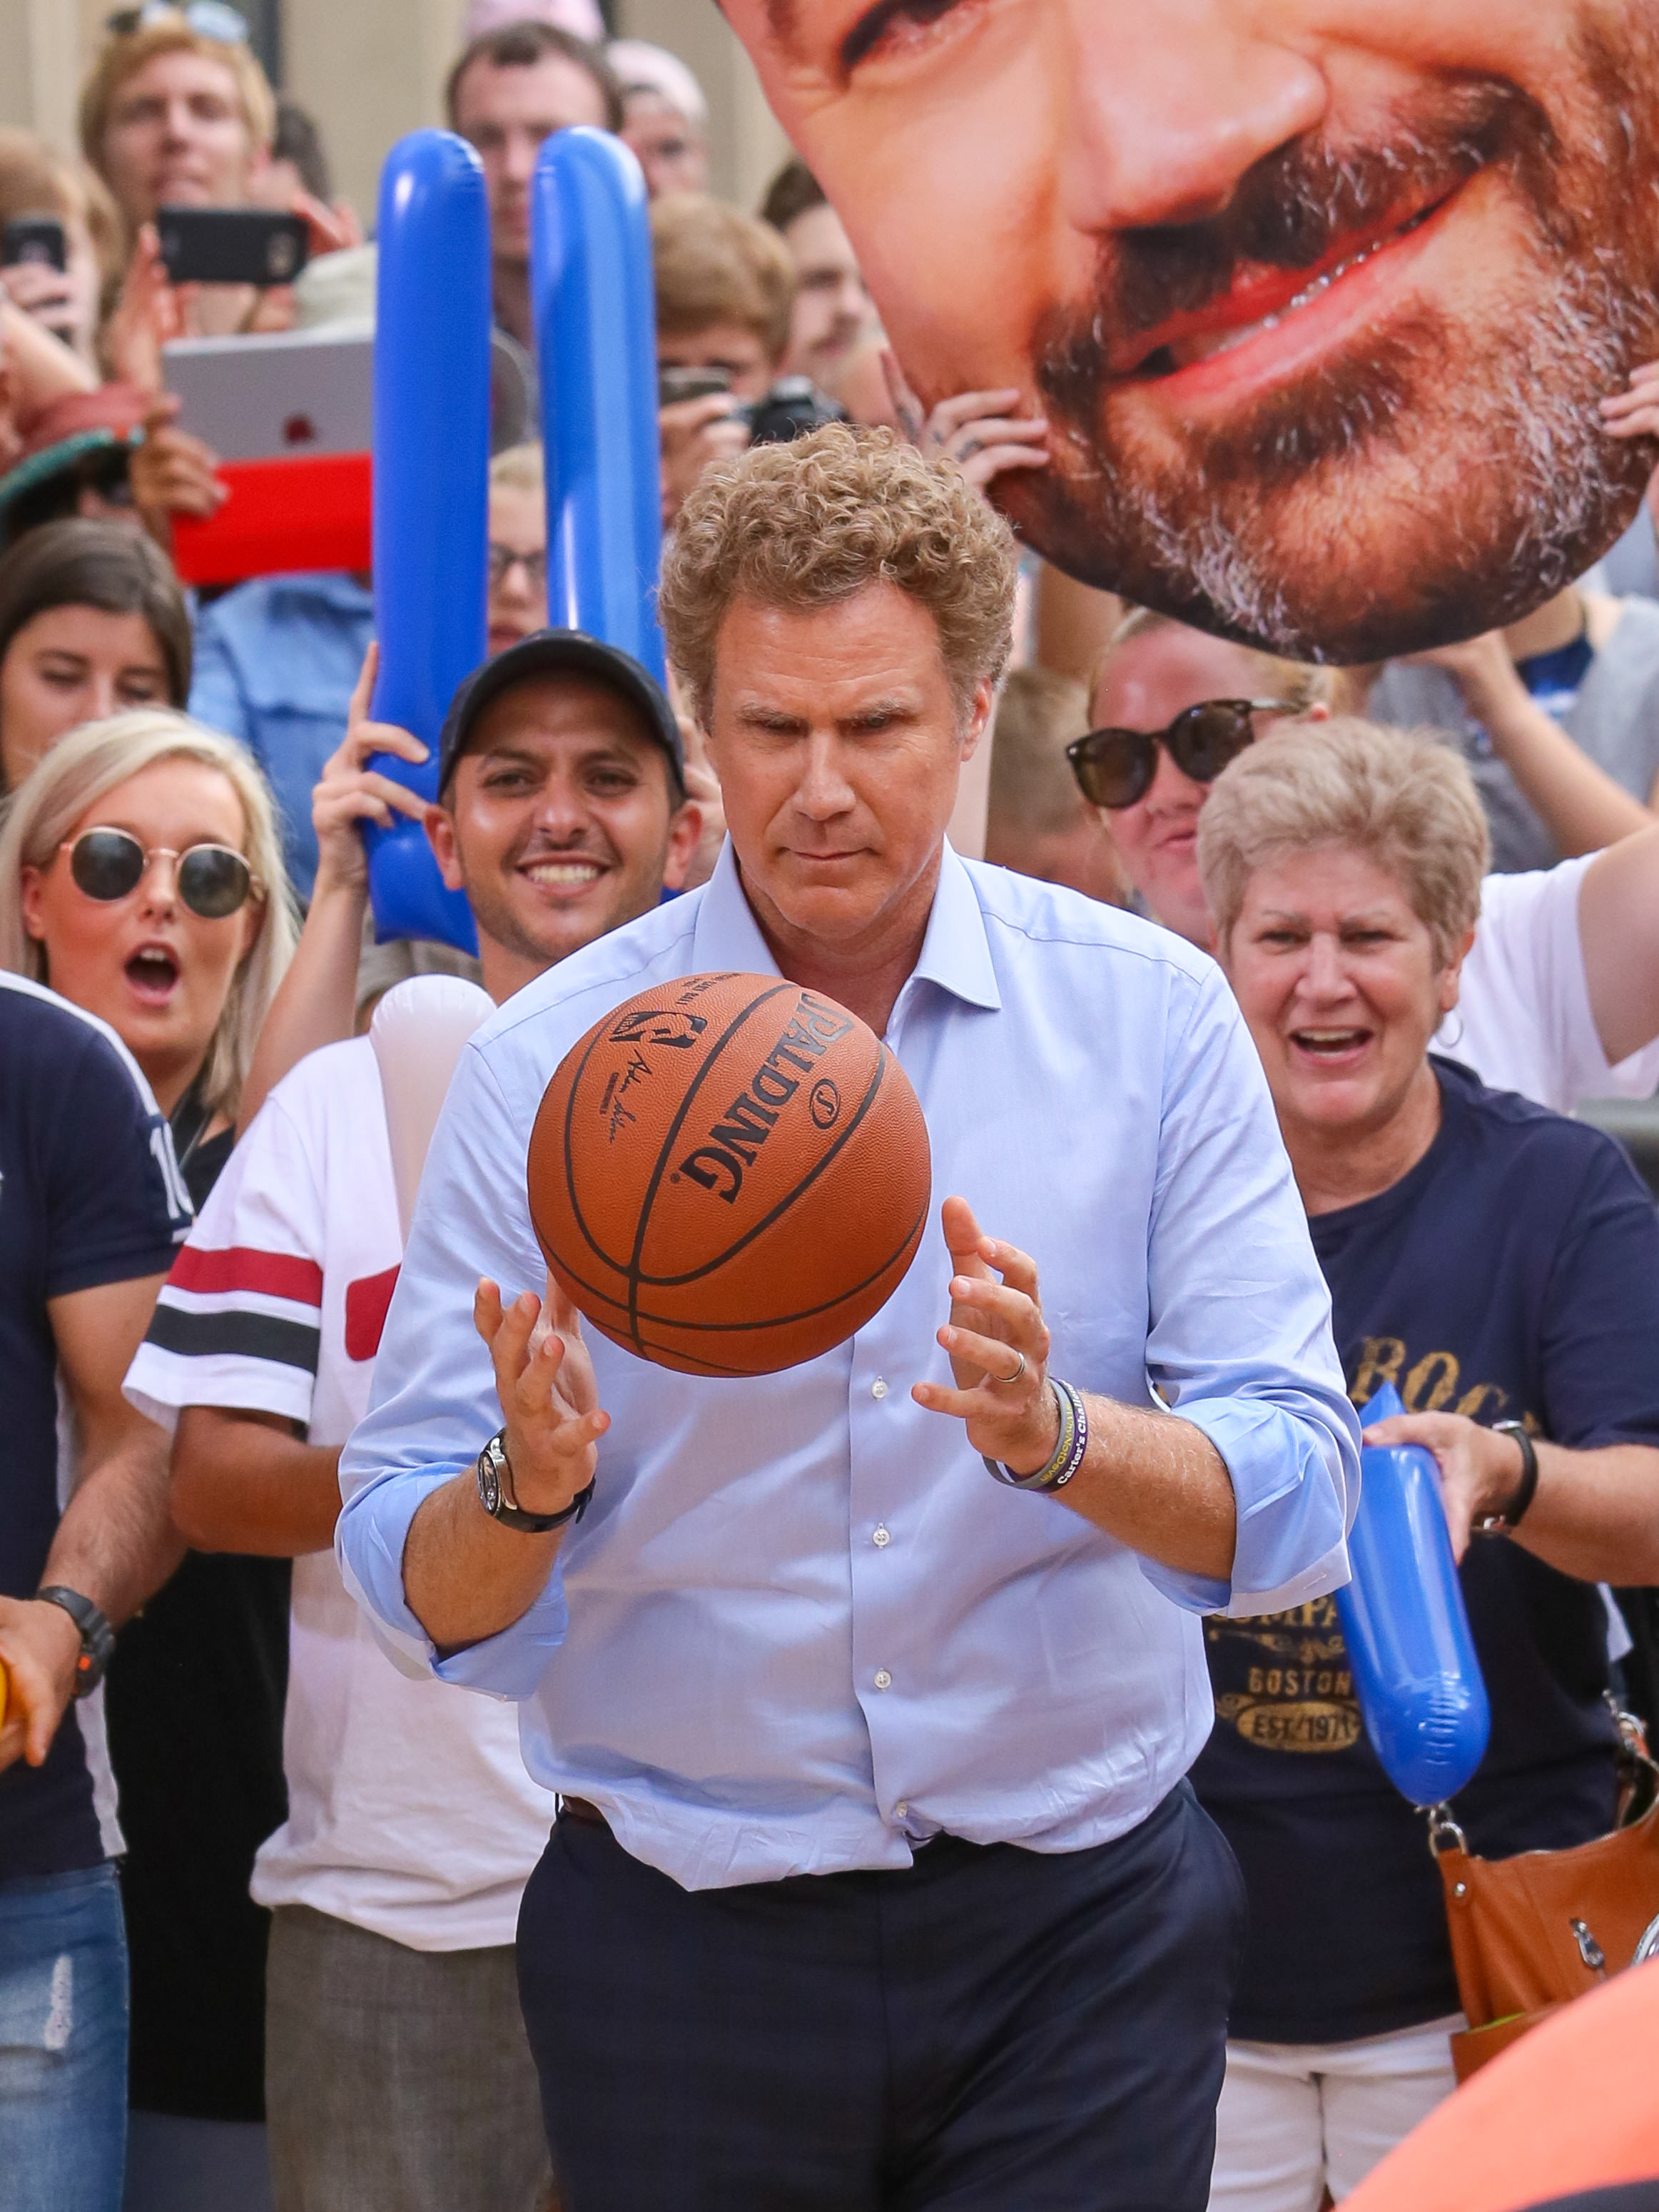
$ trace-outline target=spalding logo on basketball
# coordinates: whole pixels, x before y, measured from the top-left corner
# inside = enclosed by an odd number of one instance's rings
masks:
[[[531,1139],[527,1174],[531,1216],[551,1273],[587,1320],[611,1340],[666,1368],[714,1376],[760,1375],[806,1361],[844,1341],[879,1310],[907,1273],[926,1225],[932,1183],[928,1140],[919,1103],[900,1066],[865,1024],[833,1001],[775,977],[715,973],[675,980],[611,1012],[564,1057],[546,1089]]]

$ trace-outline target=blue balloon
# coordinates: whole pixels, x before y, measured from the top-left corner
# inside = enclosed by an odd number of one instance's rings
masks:
[[[538,349],[548,510],[550,620],[555,626],[580,629],[630,653],[663,682],[666,659],[654,605],[660,554],[660,492],[653,274],[646,190],[638,161],[618,137],[583,125],[558,131],[543,143],[532,185],[532,306]]]
[[[373,520],[374,614],[380,657],[371,713],[410,731],[430,747],[430,759],[420,767],[380,754],[369,764],[431,800],[437,796],[439,732],[454,690],[486,655],[491,295],[488,211],[483,168],[474,148],[453,133],[427,129],[406,136],[392,149],[382,172],[378,217],[378,287],[374,392]],[[477,953],[477,934],[465,896],[446,889],[421,824],[400,817],[391,829],[368,828],[369,884],[377,939],[422,936]]]
[[[1474,1644],[1440,1495],[1439,1469],[1431,1453],[1419,1446],[1369,1446],[1362,1449],[1362,1496],[1349,1544],[1352,1580],[1334,1596],[1368,1736],[1389,1778],[1408,1800],[1420,1808],[1439,1804],[1468,1784],[1485,1753],[1491,1723],[1487,1695]],[[1400,1415],[1405,1410],[1392,1385],[1386,1385],[1360,1413],[1367,1425]]]

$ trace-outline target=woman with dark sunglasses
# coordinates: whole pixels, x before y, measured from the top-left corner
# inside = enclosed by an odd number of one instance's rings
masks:
[[[1476,944],[1464,967],[1461,1004],[1436,1046],[1477,1070],[1486,1082],[1566,1113],[1589,1098],[1651,1097],[1659,1071],[1659,834],[1644,811],[1552,725],[1535,730],[1530,792],[1573,816],[1591,848],[1547,872],[1486,878]],[[1197,825],[1214,776],[1249,746],[1352,705],[1356,679],[1346,672],[1280,660],[1141,610],[1120,626],[1097,669],[1091,694],[1091,732],[1067,749],[1080,787],[1099,808],[1144,913],[1198,945],[1212,950],[1214,930],[1197,868]]]
[[[177,2179],[189,2170],[235,2178],[214,2202],[266,2203],[262,2118],[264,1914],[247,1895],[254,1850],[285,1815],[280,1733],[287,1672],[288,1563],[190,1553],[168,1583],[120,1632],[103,1694],[126,1859],[122,1884],[131,1985],[131,2183],[161,2160],[174,2173],[170,2208],[206,2202]],[[241,748],[173,711],[148,708],[85,726],[62,738],[19,785],[0,838],[0,965],[27,975],[108,1024],[133,1056],[172,1124],[178,1161],[195,1205],[201,1205],[228,1154],[252,1046],[295,944],[295,924],[272,802],[261,773]],[[128,2204],[155,2201],[130,2185]]]
[[[1099,808],[1142,908],[1154,920],[1207,950],[1212,933],[1196,862],[1196,824],[1211,783],[1230,760],[1285,716],[1321,719],[1330,714],[1340,680],[1334,672],[1276,659],[1143,611],[1129,615],[1109,644],[1091,686],[1091,732],[1066,749],[1083,794]]]

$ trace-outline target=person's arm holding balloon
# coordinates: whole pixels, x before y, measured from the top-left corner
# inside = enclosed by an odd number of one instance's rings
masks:
[[[1587,754],[1533,698],[1515,665],[1502,632],[1493,631],[1462,642],[1407,657],[1406,665],[1435,666],[1451,676],[1470,714],[1481,724],[1527,801],[1541,818],[1564,858],[1594,852],[1652,824],[1654,815]]]
[[[368,767],[369,756],[385,751],[416,764],[427,758],[427,748],[402,728],[370,720],[368,711],[378,663],[377,648],[371,644],[351,700],[344,739],[326,764],[313,795],[313,819],[318,839],[319,861],[313,896],[295,955],[264,1022],[242,1098],[240,1127],[246,1128],[274,1085],[307,1054],[353,1035],[356,1010],[356,982],[368,888],[368,862],[361,828],[368,821],[389,828],[397,815],[423,822],[427,803],[396,781]]]
[[[1607,1060],[1614,1066],[1659,1037],[1659,823],[1599,854],[1585,871],[1579,891],[1578,922],[1586,984],[1598,1037]]]
[[[1507,1537],[1547,1563],[1578,1579],[1640,1585],[1659,1581],[1659,1448],[1619,1443],[1591,1449],[1569,1449],[1539,1437],[1530,1438],[1537,1474],[1530,1479],[1526,1455],[1517,1438],[1459,1414],[1438,1413],[1400,1415],[1364,1430],[1367,1445],[1417,1444],[1431,1451],[1440,1469],[1442,1496],[1456,1559],[1463,1559],[1477,1521],[1520,1513]]]

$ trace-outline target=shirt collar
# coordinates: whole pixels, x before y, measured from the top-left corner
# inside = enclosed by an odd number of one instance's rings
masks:
[[[969,1004],[989,1010],[999,1010],[1001,1001],[981,908],[968,868],[947,842],[943,849],[939,880],[919,959],[900,996],[902,1003],[918,981],[931,982]],[[775,975],[779,971],[744,892],[730,838],[726,841],[700,903],[694,939],[694,954],[697,972],[728,970]]]

